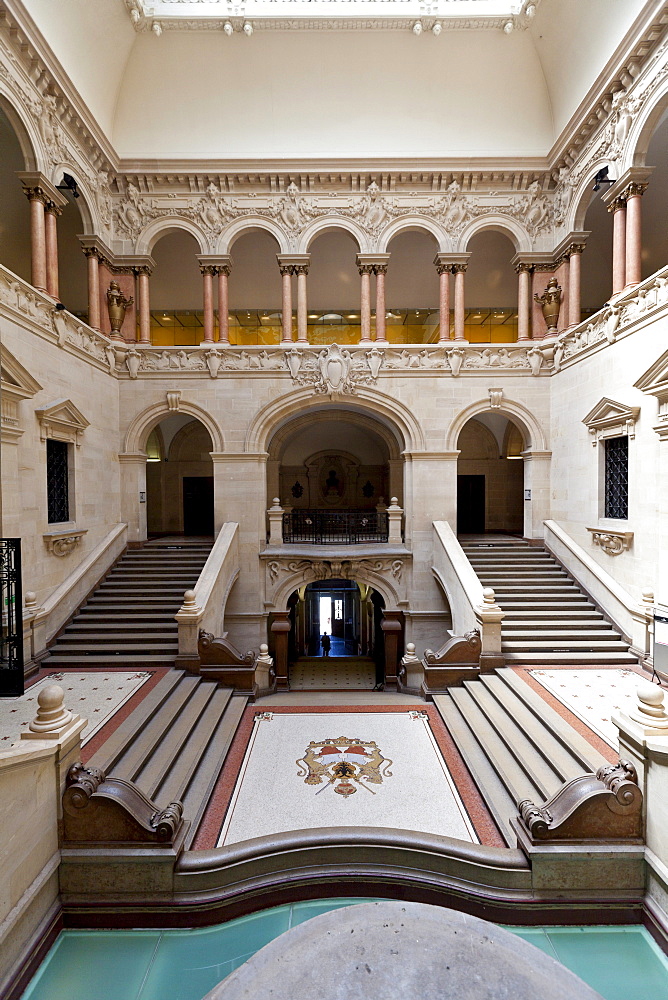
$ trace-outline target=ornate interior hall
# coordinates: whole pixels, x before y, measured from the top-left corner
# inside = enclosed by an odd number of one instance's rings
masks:
[[[664,820],[668,778],[668,428],[668,1],[656,0],[175,0],[0,0],[0,302],[1,434],[0,845],[0,994],[11,1000],[202,1000],[259,949],[306,919],[359,902],[396,900],[460,911],[510,929],[577,974],[606,1000],[668,1000],[668,840]]]

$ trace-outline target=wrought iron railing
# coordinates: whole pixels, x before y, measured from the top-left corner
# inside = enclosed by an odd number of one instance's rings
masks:
[[[301,542],[315,544],[356,544],[368,542],[388,542],[388,517],[386,512],[367,511],[298,510],[283,514],[283,542],[288,543]]]
[[[0,696],[12,696],[24,694],[23,636],[20,539],[15,538],[0,539],[0,593],[2,620],[0,631]]]

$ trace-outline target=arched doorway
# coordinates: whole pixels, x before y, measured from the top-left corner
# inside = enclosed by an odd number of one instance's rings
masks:
[[[526,448],[520,429],[509,419],[500,413],[484,412],[466,422],[459,435],[458,444],[459,452],[457,482],[457,534],[482,534],[488,532],[523,534],[523,501],[524,475],[522,453]]]
[[[385,644],[382,623],[385,603],[381,594],[367,584],[351,579],[315,580],[300,588],[291,595],[288,601],[290,625],[288,648],[288,679],[291,690],[339,690],[346,689],[371,690],[382,685],[385,665]]]
[[[146,445],[147,457],[146,477],[148,537],[163,537],[167,535],[212,536],[214,532],[213,466],[211,456],[213,446],[209,432],[200,421],[185,414],[176,413],[165,417],[151,432]]]

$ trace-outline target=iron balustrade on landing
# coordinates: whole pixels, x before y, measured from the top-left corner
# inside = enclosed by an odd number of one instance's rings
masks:
[[[362,511],[298,510],[283,514],[283,542],[288,543],[333,544],[357,544],[369,542],[388,542],[388,516],[386,512]]]
[[[21,573],[21,550],[19,538],[0,538],[0,587],[2,615],[2,621],[0,633],[0,696],[13,696],[22,695],[24,691],[23,632]]]

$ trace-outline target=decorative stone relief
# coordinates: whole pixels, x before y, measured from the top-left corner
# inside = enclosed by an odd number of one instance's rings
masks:
[[[640,412],[640,407],[631,407],[603,397],[582,421],[587,426],[592,437],[592,443],[595,447],[600,440],[608,438],[627,435],[632,439],[635,435],[635,423]]]
[[[369,359],[368,353],[353,352],[333,344],[315,354],[292,350],[286,360],[293,380],[301,385],[311,386],[315,393],[333,396],[345,394],[355,394],[360,385],[369,385],[376,381]],[[377,374],[379,367],[374,360],[374,368]]]
[[[668,435],[668,351],[666,351],[659,358],[641,377],[634,385],[642,391],[657,398],[658,406],[658,422],[654,425],[654,429],[664,440]]]
[[[77,548],[87,531],[87,529],[81,530],[70,530],[50,532],[43,535],[43,539],[49,553],[59,557],[67,556]]]
[[[23,429],[20,425],[19,412],[19,405],[22,400],[32,398],[42,387],[7,349],[4,345],[0,343],[0,428],[2,441],[6,443],[16,442],[23,433]]]
[[[612,556],[620,554],[630,548],[634,532],[625,532],[588,527],[587,529],[592,535],[592,542],[607,554]]]
[[[281,577],[297,574],[303,582],[337,579],[366,580],[370,574],[385,578],[400,590],[400,599],[405,599],[406,582],[405,577],[406,561],[410,556],[394,556],[379,558],[321,559],[299,558],[280,556],[266,561],[267,584],[271,590],[280,582]]]

